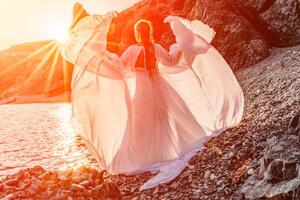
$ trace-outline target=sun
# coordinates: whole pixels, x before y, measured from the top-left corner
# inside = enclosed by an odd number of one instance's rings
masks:
[[[56,25],[56,26],[50,29],[49,32],[49,39],[51,39],[55,40],[59,42],[63,42],[67,41],[69,37],[68,30],[68,26],[66,25]]]

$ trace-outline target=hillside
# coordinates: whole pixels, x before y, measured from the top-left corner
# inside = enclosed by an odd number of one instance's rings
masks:
[[[245,93],[245,114],[243,120],[238,126],[228,130],[206,143],[203,151],[198,153],[189,163],[190,165],[171,183],[162,185],[150,190],[139,192],[139,187],[151,177],[149,173],[136,176],[109,176],[106,180],[112,180],[119,186],[123,199],[194,199],[225,200],[234,199],[238,200],[247,199],[263,199],[298,200],[300,196],[300,168],[296,166],[300,164],[300,117],[291,130],[289,123],[296,114],[300,115],[300,58],[300,45],[291,48],[273,49],[270,57],[250,68],[238,70],[236,74]]]
[[[229,63],[234,71],[241,68],[255,64],[269,56],[269,50],[271,46],[280,47],[297,45],[300,41],[300,2],[296,0],[279,1],[281,0],[252,0],[248,1],[236,0],[145,0],[138,3],[134,6],[120,13],[118,17],[114,19],[109,35],[108,40],[112,42],[108,49],[121,53],[129,45],[135,43],[133,33],[133,26],[136,21],[142,18],[148,19],[152,21],[154,25],[155,39],[160,43],[167,48],[174,42],[174,37],[169,27],[163,23],[163,19],[168,15],[175,15],[187,18],[191,20],[199,19],[216,30],[217,34],[212,44],[216,47]]]
[[[120,54],[130,45],[135,43],[133,33],[133,26],[136,21],[142,18],[148,19],[152,21],[155,27],[155,39],[160,43],[167,48],[174,42],[174,37],[168,25],[163,24],[163,19],[168,15],[176,15],[187,18],[192,20],[197,19],[201,20],[214,28],[217,34],[213,44],[226,59],[234,71],[239,69],[248,67],[261,61],[269,56],[271,47],[283,47],[296,45],[300,43],[300,4],[298,0],[253,0],[247,1],[235,0],[143,0],[130,8],[121,12],[119,16],[114,19],[108,35],[108,49],[113,52]],[[57,51],[57,44],[53,41],[45,41],[43,42],[36,42],[18,45],[1,52],[0,53],[0,99],[4,99],[12,96],[41,95],[45,94],[52,96],[60,94],[70,90],[70,83],[73,66],[68,63],[63,67],[65,63]]]
[[[300,156],[300,81],[299,77],[300,71],[300,45],[291,48],[273,49],[270,57],[259,63],[249,68],[238,70],[236,74],[245,94],[245,114],[241,123],[237,126],[228,130],[206,143],[203,151],[194,156],[185,169],[175,180],[168,184],[164,184],[148,190],[139,192],[139,188],[153,175],[147,173],[135,176],[111,175],[104,171],[98,171],[85,166],[76,170],[69,170],[59,173],[53,172],[37,167],[22,170],[16,174],[8,176],[0,181],[0,198],[17,199],[31,198],[37,199],[150,199],[241,200],[246,199],[299,200],[300,194],[300,181],[299,174]],[[82,148],[82,143],[78,141],[78,148]],[[293,123],[288,124],[297,113]]]
[[[41,95],[51,96],[60,94],[70,90],[70,83],[73,66],[65,61],[63,59],[60,55],[55,41],[45,41],[41,42],[36,42],[23,44],[12,47],[4,51],[0,52],[0,99],[4,99],[9,97],[16,96]]]

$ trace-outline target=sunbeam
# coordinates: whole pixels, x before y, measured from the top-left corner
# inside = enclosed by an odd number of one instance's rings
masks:
[[[52,42],[48,42],[50,43],[41,48],[35,51],[23,59],[19,61],[10,67],[15,67],[22,64],[27,61],[41,53],[46,50],[52,46],[54,46],[56,44],[53,40]]]
[[[65,61],[64,58],[62,64],[63,62],[63,77],[64,91],[67,91],[68,90],[67,86],[68,82],[68,75],[69,77],[67,65],[66,59]]]
[[[46,83],[45,86],[44,92],[48,92],[51,86],[53,75],[54,77],[54,73],[57,66],[59,56],[59,52],[56,48],[56,50],[54,54],[54,58],[53,58],[49,73],[47,77]]]
[[[54,53],[57,49],[58,48],[57,45],[54,45],[45,56],[37,66],[30,76],[29,76],[25,82],[25,84],[26,84],[32,80],[40,69],[41,69]]]

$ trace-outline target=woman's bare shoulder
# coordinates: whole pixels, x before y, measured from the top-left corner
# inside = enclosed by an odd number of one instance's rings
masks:
[[[130,63],[133,58],[136,57],[141,50],[142,47],[138,45],[134,44],[135,45],[131,45],[128,47],[127,48],[123,53],[121,57],[124,63]]]
[[[123,52],[127,52],[136,51],[142,48],[141,46],[136,44],[131,44],[133,45],[128,46],[126,50]]]
[[[162,44],[156,43],[154,45],[155,50],[158,52],[169,52],[161,45]]]
[[[154,47],[158,49],[161,48],[163,48],[161,44],[157,43],[154,43]]]

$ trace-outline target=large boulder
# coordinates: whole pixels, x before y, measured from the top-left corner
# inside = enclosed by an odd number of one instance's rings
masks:
[[[217,34],[213,44],[216,47],[229,63],[233,70],[235,70],[252,65],[264,59],[269,55],[268,46],[264,38],[246,18],[239,14],[233,11],[231,5],[224,0],[203,0],[199,1],[193,0],[151,0],[149,1],[143,1],[121,13],[118,17],[114,19],[108,38],[109,42],[109,50],[116,52],[120,54],[130,45],[135,43],[133,31],[133,26],[139,19],[144,18],[150,20],[154,23],[155,38],[157,42],[161,43],[164,47],[168,49],[170,45],[175,42],[174,36],[169,26],[163,23],[163,19],[168,15],[174,15],[186,17],[192,20],[199,19],[206,23],[215,29]]]
[[[249,22],[246,18],[233,10],[230,4],[223,0],[200,0],[202,1],[197,1],[194,7],[189,14],[188,18],[193,20],[198,19],[209,25],[214,28],[217,33],[213,45],[216,47],[229,63],[233,70],[235,70],[255,64],[267,57],[269,55],[268,46],[265,40]]]
[[[163,24],[162,19],[168,15],[175,15],[188,18],[192,20],[197,19],[201,20],[215,29],[217,34],[213,44],[226,59],[234,71],[243,67],[247,67],[257,63],[265,58],[269,56],[269,47],[274,46],[278,47],[283,46],[290,46],[299,44],[300,40],[300,7],[299,0],[251,0],[247,1],[239,0],[145,0],[136,4],[132,7],[120,13],[118,17],[113,20],[113,24],[109,34],[109,50],[121,54],[127,47],[135,42],[133,32],[133,26],[139,19],[144,18],[153,21],[155,28],[155,40],[167,48],[174,43],[174,37],[168,25]]]
[[[227,0],[237,10],[250,21],[251,24],[263,35],[270,45],[278,47],[285,46],[290,46],[295,45],[300,43],[300,0],[250,0],[246,1],[242,0],[232,0],[234,1]]]

